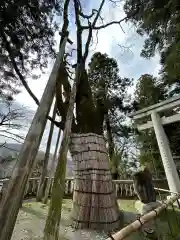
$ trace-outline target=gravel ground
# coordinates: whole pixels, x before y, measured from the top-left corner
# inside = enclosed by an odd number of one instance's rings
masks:
[[[47,215],[48,207],[49,206],[34,201],[30,202],[25,202],[20,210],[15,227],[12,238],[12,240],[28,240],[43,239],[43,231]],[[72,206],[71,207],[72,200],[64,200],[63,207],[61,224],[60,231],[60,239],[63,240],[105,240],[108,236],[104,233],[99,233],[95,231],[82,230],[78,230],[74,231],[70,226],[70,222],[69,218]],[[134,202],[131,200],[122,200],[120,203],[121,207],[124,211],[124,221],[126,225],[136,219],[137,214],[133,206]],[[136,240],[147,239],[139,232],[138,232],[131,235],[130,237],[126,238],[126,240]]]

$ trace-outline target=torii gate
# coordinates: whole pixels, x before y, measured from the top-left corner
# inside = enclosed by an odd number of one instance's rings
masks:
[[[156,104],[155,104],[143,109],[130,114],[128,115],[134,120],[141,119],[145,117],[150,115],[152,121],[148,121],[147,123],[140,125],[137,126],[138,130],[144,130],[153,127],[155,132],[156,137],[161,156],[165,171],[166,177],[168,182],[169,188],[171,192],[176,192],[180,193],[180,180],[177,171],[170,148],[167,136],[166,135],[163,126],[164,125],[175,122],[180,121],[180,113],[167,117],[163,116],[165,117],[160,118],[159,113],[166,110],[172,109],[176,107],[180,106],[180,94],[176,96],[169,99]]]

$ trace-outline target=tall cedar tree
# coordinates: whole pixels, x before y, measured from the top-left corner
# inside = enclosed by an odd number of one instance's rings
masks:
[[[113,191],[112,187],[110,170],[108,164],[108,158],[107,153],[100,157],[101,153],[103,153],[105,147],[105,142],[100,143],[100,139],[104,132],[104,124],[108,111],[108,107],[106,99],[102,98],[98,98],[96,102],[94,102],[93,94],[86,66],[86,62],[89,52],[90,43],[91,43],[94,30],[99,30],[110,26],[114,24],[119,24],[126,19],[126,17],[118,21],[114,21],[107,23],[102,23],[98,20],[101,18],[102,10],[105,4],[106,0],[101,0],[98,9],[94,10],[88,15],[84,14],[81,2],[82,1],[74,0],[74,5],[76,29],[77,36],[76,40],[77,46],[77,60],[75,66],[78,66],[79,70],[79,77],[77,83],[76,105],[75,112],[72,123],[72,131],[70,145],[70,150],[72,157],[76,162],[75,177],[75,184],[73,209],[72,212],[73,226],[77,228],[89,228],[114,229],[119,227],[119,212],[114,195],[110,196]],[[63,128],[66,120],[66,116],[71,92],[71,87],[68,81],[68,73],[63,63],[61,67],[56,89],[57,106],[62,117],[60,126]],[[95,201],[101,202],[102,197],[102,202],[106,202],[104,198],[110,199],[109,210],[108,208],[109,216],[107,216],[107,211],[103,207],[101,211]],[[98,191],[99,181],[98,181],[101,177],[101,186],[103,193]],[[62,85],[63,85],[65,101],[62,101]],[[65,14],[66,24],[66,28],[68,25],[68,14]],[[83,31],[86,31],[87,41],[84,41]],[[59,219],[55,218],[54,222],[59,225]],[[109,181],[103,181],[104,177],[108,177]],[[79,181],[80,178],[84,178],[85,182]],[[93,149],[94,144],[97,145],[96,150]],[[53,228],[52,228],[47,231],[53,232]],[[107,171],[104,176],[102,171]],[[82,198],[84,202],[79,203]],[[79,149],[78,153],[75,149]],[[96,176],[94,179],[94,171]],[[86,185],[88,187],[81,188]]]
[[[89,69],[88,73],[89,81],[92,91],[95,106],[99,100],[104,102],[107,108],[107,113],[105,119],[105,129],[106,129],[109,148],[109,155],[111,162],[114,158],[114,151],[115,143],[119,137],[119,134],[123,132],[123,127],[126,128],[126,126],[121,125],[125,118],[124,113],[126,113],[129,108],[123,104],[127,94],[127,89],[130,85],[130,79],[126,78],[120,78],[119,73],[118,65],[115,59],[111,58],[106,54],[102,54],[98,52],[93,55],[89,64]],[[116,161],[112,164],[113,178],[117,179],[119,177],[118,168],[118,162]]]

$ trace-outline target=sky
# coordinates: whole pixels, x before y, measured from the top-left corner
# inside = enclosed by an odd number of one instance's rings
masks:
[[[91,46],[88,58],[88,62],[94,52],[99,51],[102,53],[106,53],[117,60],[119,68],[120,76],[123,77],[133,78],[135,83],[139,77],[143,74],[148,73],[157,76],[160,69],[159,56],[157,55],[153,58],[149,60],[140,57],[140,53],[145,39],[137,34],[133,26],[130,24],[123,23],[122,28],[118,25],[114,25],[107,28],[98,31],[98,42],[96,38],[96,33],[94,32],[93,36],[94,42]],[[52,68],[53,62],[51,61],[47,69],[46,68],[46,73],[41,75],[40,79],[36,80],[29,79],[28,83],[30,87],[33,92],[38,98],[40,100],[42,95]],[[114,20],[119,20],[124,17],[124,13],[121,4],[118,8],[111,4],[107,3],[103,9],[102,15],[105,23]],[[36,111],[37,107],[32,98],[28,94],[25,89],[21,88],[21,93],[17,95],[16,100],[16,104],[20,106],[24,106],[32,112]],[[92,1],[83,0],[83,6],[87,14],[91,10],[89,9],[96,8],[99,4],[99,0],[90,0]],[[70,25],[70,36],[71,40],[75,43],[76,32],[75,33],[74,16],[71,12]],[[48,120],[48,122],[43,137],[40,148],[42,150],[44,150],[46,146],[50,124]],[[53,153],[55,146],[58,131],[55,126],[55,133],[53,137],[51,151]],[[30,115],[28,124],[30,124],[33,116],[33,114]],[[56,40],[58,44],[59,37],[60,35],[56,34]],[[27,132],[27,128],[22,131],[25,136]],[[85,40],[87,34],[85,32],[84,37]],[[130,93],[132,93],[134,88],[132,88]],[[1,143],[2,142],[3,138],[0,138]],[[75,44],[74,45],[71,47],[75,47]]]

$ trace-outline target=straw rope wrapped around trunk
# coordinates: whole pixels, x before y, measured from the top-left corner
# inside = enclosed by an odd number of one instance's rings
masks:
[[[117,205],[114,187],[111,174],[109,167],[109,161],[105,143],[103,136],[92,133],[86,134],[71,134],[70,150],[75,164],[74,188],[73,203],[72,217],[73,223],[73,227],[78,228],[87,228],[111,231],[119,227],[119,211]]]

